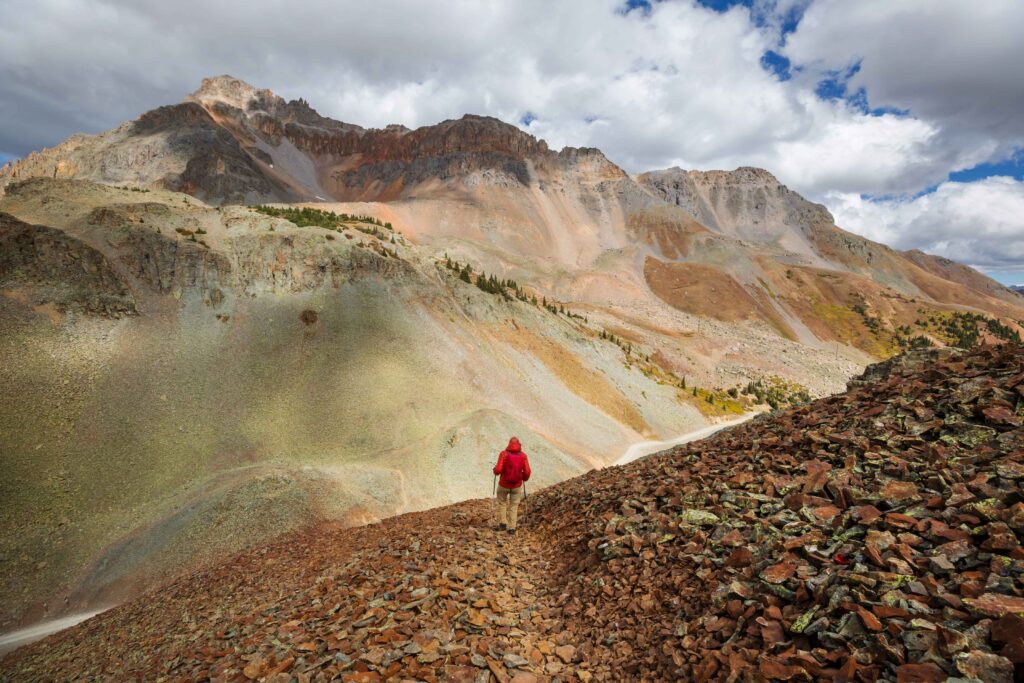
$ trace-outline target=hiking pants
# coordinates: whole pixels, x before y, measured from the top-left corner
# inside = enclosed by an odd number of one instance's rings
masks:
[[[505,524],[511,529],[515,529],[517,525],[518,511],[518,507],[523,498],[523,486],[513,489],[507,489],[501,486],[498,486],[496,497],[497,517],[498,524]]]

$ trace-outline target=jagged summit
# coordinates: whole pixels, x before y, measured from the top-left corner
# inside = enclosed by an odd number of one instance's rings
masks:
[[[268,89],[258,89],[246,82],[226,74],[219,76],[204,78],[199,88],[189,95],[186,99],[206,104],[220,102],[246,111],[253,101],[276,99],[284,102]]]
[[[793,231],[805,226],[834,224],[834,219],[824,206],[811,203],[785,186],[769,171],[753,167],[740,167],[732,171],[714,170],[708,171],[686,170],[676,167],[642,174],[639,178],[640,182],[666,200],[687,210],[704,224],[726,233],[761,242],[790,239],[789,248],[795,248]]]

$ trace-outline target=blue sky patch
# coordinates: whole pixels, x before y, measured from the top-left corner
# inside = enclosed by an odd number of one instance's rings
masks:
[[[801,20],[806,9],[806,5],[797,4],[790,8],[786,15],[782,18],[781,29],[782,35],[784,36],[795,31]]]
[[[949,180],[955,182],[966,183],[994,176],[1008,176],[1020,180],[1024,180],[1024,150],[1018,150],[1011,158],[997,162],[981,164],[971,168],[949,173]]]
[[[1021,284],[1024,283],[1024,272],[1017,270],[997,270],[983,269],[983,273],[989,277],[1005,285]]]
[[[741,6],[750,7],[753,5],[752,0],[697,0],[698,4],[714,10],[718,12],[725,12],[737,5]]]
[[[651,4],[650,0],[626,0],[624,6],[619,10],[621,14],[628,14],[634,10],[638,10],[645,15],[650,13],[651,9]]]
[[[753,0],[697,0],[697,4],[721,13],[725,12],[736,6],[741,6],[750,9],[753,22],[757,27],[763,27],[775,22],[769,22],[770,15],[757,9]],[[784,36],[795,31],[801,20],[806,9],[806,4],[798,3],[788,9],[780,19],[780,46],[783,41]]]
[[[844,70],[836,70],[827,72],[827,77],[819,81],[816,86],[815,91],[819,98],[824,100],[855,99],[862,91],[851,95],[847,94],[849,81],[861,69],[859,61]],[[866,93],[863,98],[866,104]]]
[[[789,59],[774,51],[770,50],[764,53],[760,59],[762,67],[774,74],[781,81],[789,80],[792,76],[791,71],[791,63]]]
[[[949,173],[947,178],[949,182],[968,183],[977,181],[994,176],[1008,176],[1020,181],[1024,181],[1024,148],[1016,151],[1014,155],[1005,160],[980,164],[971,168]],[[861,199],[872,202],[882,202],[898,200],[915,200],[923,196],[934,193],[940,185],[934,184],[912,195],[882,195],[860,194]],[[1018,273],[1023,283],[1024,281],[1024,274]]]
[[[533,112],[527,111],[519,120],[520,124],[527,127],[534,121],[538,118]]]

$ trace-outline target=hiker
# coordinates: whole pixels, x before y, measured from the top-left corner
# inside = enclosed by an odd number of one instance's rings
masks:
[[[520,442],[516,437],[512,437],[509,442],[507,448],[499,454],[498,460],[493,470],[494,476],[500,476],[497,489],[496,498],[498,530],[503,530],[507,529],[509,533],[513,533],[517,527],[518,507],[524,496],[524,485],[531,475],[531,470],[526,453],[522,451]]]

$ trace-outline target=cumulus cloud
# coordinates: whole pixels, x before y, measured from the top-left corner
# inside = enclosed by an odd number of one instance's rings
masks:
[[[847,85],[852,92],[863,88],[872,106],[905,110],[967,140],[991,139],[1019,147],[1024,136],[1024,69],[1019,68],[1023,55],[1020,27],[1024,27],[1024,4],[1017,0],[989,0],[979,3],[965,3],[954,0],[863,0],[855,3],[844,0],[819,0],[808,6],[795,33],[788,37],[784,53],[813,76],[858,66]]]
[[[1024,182],[1008,177],[991,177],[969,183],[946,182],[933,192],[915,198],[869,201],[857,195],[837,194],[828,198],[838,223],[856,232],[900,249],[918,249],[987,270],[1024,272]]]
[[[180,100],[206,76],[227,72],[289,98],[303,97],[327,116],[371,127],[399,123],[414,127],[470,113],[489,114],[520,125],[553,145],[594,146],[631,172],[674,165],[702,169],[757,165],[770,169],[787,184],[817,201],[839,196],[912,194],[946,179],[950,171],[1005,157],[1023,143],[1024,45],[1013,32],[1024,23],[1020,0],[988,0],[980,5],[944,0],[875,0],[853,3],[830,0],[755,0],[719,13],[690,0],[657,1],[648,10],[626,12],[623,0],[500,0],[430,3],[408,0],[279,2],[275,0],[5,0],[0,9],[0,154],[20,154],[58,142],[74,131],[97,132],[159,105]],[[843,84],[849,94],[865,90],[860,100],[823,99],[816,94],[817,82],[838,72],[851,75]],[[790,58],[792,78],[784,81],[761,63],[768,49]],[[804,16],[792,33],[793,18]]]

